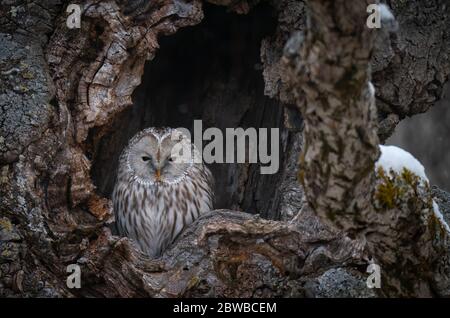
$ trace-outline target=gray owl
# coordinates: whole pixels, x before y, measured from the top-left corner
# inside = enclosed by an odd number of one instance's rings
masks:
[[[188,138],[180,131],[170,128],[149,128],[142,131],[133,137],[121,155],[119,162],[118,174],[112,197],[117,226],[120,235],[128,237],[134,240],[143,252],[152,257],[157,257],[166,249],[184,228],[198,218],[200,214],[212,210],[213,190],[213,178],[211,172],[201,161],[194,160],[198,152]]]

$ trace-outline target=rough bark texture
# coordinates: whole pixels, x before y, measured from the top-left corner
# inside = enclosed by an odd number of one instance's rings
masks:
[[[450,72],[450,58],[449,54],[450,40],[450,31],[448,27],[450,20],[450,8],[446,0],[414,1],[391,1],[389,3],[397,20],[399,27],[397,32],[380,32],[377,36],[377,44],[372,61],[373,81],[376,88],[377,104],[381,121],[380,135],[384,141],[392,132],[400,119],[427,111],[432,105],[442,97],[444,84],[448,79]]]
[[[415,1],[394,1],[387,1],[395,16],[397,28],[384,27],[375,32],[375,48],[371,59],[372,71],[372,80],[376,90],[376,100],[380,125],[378,132],[380,138],[383,142],[390,136],[401,119],[426,111],[437,101],[441,98],[443,85],[448,79],[450,72],[450,58],[447,51],[450,46],[450,39],[448,26],[450,22],[449,7],[445,0]],[[274,1],[273,5],[278,9],[279,21],[275,34],[267,38],[262,44],[262,59],[264,63],[264,75],[266,86],[266,92],[269,96],[276,97],[288,104],[295,104],[295,100],[290,88],[288,80],[284,78],[285,70],[281,60],[285,43],[295,31],[304,31],[306,22],[305,5],[304,1]]]
[[[374,93],[369,87],[373,32],[365,26],[365,9],[367,4],[361,1],[356,4],[343,1],[324,1],[310,1],[308,27],[305,34],[298,34],[292,38],[286,47],[286,59],[289,66],[289,77],[305,122],[305,144],[302,155],[300,176],[308,202],[324,223],[342,230],[359,241],[366,248],[367,256],[382,267],[385,272],[383,292],[387,295],[418,296],[447,295],[449,291],[448,233],[433,212],[431,191],[428,185],[422,185],[417,177],[406,169],[400,174],[378,171],[376,184],[374,180],[374,163],[378,155],[378,139],[376,133],[376,118],[374,110]]]
[[[286,52],[290,65],[290,79],[305,121],[305,143],[300,164],[302,168],[299,177],[303,183],[306,195],[311,206],[324,220],[329,220],[345,231],[358,230],[347,226],[358,225],[359,220],[349,223],[349,219],[358,218],[357,211],[364,211],[372,215],[370,198],[374,162],[378,156],[378,141],[376,129],[374,97],[369,88],[370,71],[368,67],[372,51],[372,41],[370,29],[366,27],[365,2],[360,1],[356,4],[343,1],[314,1],[309,4],[310,13],[306,33],[297,33],[286,46]]]
[[[160,292],[157,286],[143,285],[143,277],[151,279],[152,268],[159,268],[160,262],[149,261],[129,247],[129,261],[124,261],[122,248],[115,249],[116,244],[128,246],[128,241],[110,235],[108,227],[111,216],[109,201],[101,196],[103,189],[95,190],[94,181],[105,181],[95,175],[104,168],[91,170],[92,162],[102,165],[98,147],[127,107],[132,103],[131,94],[141,81],[145,61],[153,58],[158,47],[157,36],[173,34],[179,27],[198,23],[203,19],[202,2],[160,1],[152,7],[121,11],[116,2],[95,1],[84,4],[82,30],[68,30],[65,25],[64,5],[48,10],[46,19],[36,18],[36,23],[50,26],[42,32],[34,25],[29,32],[37,32],[37,36],[20,31],[18,25],[28,17],[29,4],[2,4],[4,29],[13,35],[5,35],[4,47],[12,53],[3,55],[2,76],[8,76],[8,86],[2,87],[3,108],[2,143],[8,151],[2,151],[2,286],[2,295],[47,296],[93,295],[98,296],[123,295],[155,295]],[[38,100],[39,112],[35,117],[48,124],[33,121],[32,108],[22,108],[18,102],[10,102],[11,98],[19,99],[29,97],[13,87],[15,78],[19,84],[28,79],[27,88],[38,82],[42,97]],[[69,290],[65,284],[65,267],[73,262],[82,265],[84,288],[80,291]],[[233,189],[250,191],[259,180],[246,182],[257,177],[255,166],[252,173],[238,171],[230,174],[240,184]],[[300,149],[301,139],[290,137],[288,132],[282,136],[286,153],[292,153],[288,165],[292,168]],[[292,176],[279,181],[283,190],[277,197],[283,198],[290,194],[289,189],[301,188],[295,180],[295,171],[282,168],[282,176]],[[155,277],[176,275],[166,289],[175,289],[177,271],[185,266],[182,259],[177,266],[171,264],[153,275]],[[274,127],[282,124],[282,108],[272,106],[274,117],[261,111],[261,125],[273,122]],[[295,200],[285,199],[282,204],[287,206],[286,218],[292,217],[302,204],[301,196]],[[26,73],[27,69],[20,59],[37,59],[32,64],[40,72],[48,76],[48,80]],[[232,116],[228,116],[232,123],[218,122],[225,126],[239,124],[244,115],[238,104]],[[270,202],[254,206],[254,210],[264,210],[263,204],[273,217],[281,218],[279,208],[271,210]],[[258,105],[264,98],[257,85],[252,84],[250,95]],[[213,268],[214,260],[209,258],[210,252],[206,246],[204,266]],[[238,208],[244,197],[253,206],[251,194],[233,199]],[[224,288],[216,296],[232,294],[232,287]],[[146,108],[137,104],[137,119]],[[28,48],[31,38],[37,38],[36,47]],[[30,135],[13,133],[18,126]],[[269,187],[263,183],[258,192],[263,193]],[[147,116],[154,117],[159,115],[150,109]],[[223,105],[213,101],[216,112]],[[251,73],[248,81],[259,81]],[[241,6],[233,6],[233,11],[246,6],[244,2]],[[20,55],[18,49],[23,47],[28,50]],[[26,112],[24,119],[16,118],[22,112]],[[267,233],[254,232],[256,238]],[[279,254],[275,262],[284,262]],[[123,129],[122,139],[130,130]],[[185,290],[180,289],[178,295],[185,295]],[[43,33],[52,34],[49,41]],[[8,72],[18,64],[20,69]],[[29,96],[37,99],[34,90]],[[226,224],[227,215],[220,217]],[[11,17],[11,11],[21,13]],[[298,130],[294,120],[290,125]],[[19,58],[10,58],[14,52]],[[45,2],[44,8],[53,4]],[[120,145],[113,150],[120,152]],[[229,90],[238,94],[232,86]],[[149,120],[142,125],[153,124]],[[15,141],[19,135],[23,140]],[[115,164],[109,162],[108,169]],[[194,284],[190,288],[201,288]],[[258,42],[252,44],[258,49]],[[230,283],[224,280],[224,287]],[[265,115],[272,121],[264,120]],[[118,143],[112,136],[113,144]],[[242,292],[235,290],[236,296]],[[238,71],[241,65],[235,64]],[[241,293],[248,295],[248,290]]]
[[[232,177],[231,185],[222,198],[223,208],[229,198],[231,208],[259,213],[263,216],[286,221],[268,220],[242,212],[214,211],[194,223],[159,260],[150,260],[136,251],[131,242],[110,233],[111,211],[108,196],[112,180],[106,180],[106,172],[114,169],[114,159],[129,135],[143,126],[155,124],[187,125],[187,121],[173,122],[174,116],[160,112],[161,108],[175,110],[176,102],[169,100],[174,91],[161,93],[157,85],[161,74],[167,72],[168,82],[175,83],[176,69],[163,67],[172,60],[156,56],[163,36],[169,36],[189,47],[191,37],[181,34],[180,28],[202,23],[206,7],[203,1],[164,0],[152,1],[85,1],[81,29],[68,30],[65,24],[67,1],[6,1],[0,1],[0,104],[1,108],[0,137],[0,295],[53,297],[74,296],[300,296],[307,297],[405,295],[448,295],[445,270],[437,277],[436,264],[445,262],[446,258],[435,258],[444,240],[437,234],[438,221],[425,228],[422,221],[414,223],[429,207],[429,191],[421,188],[419,197],[411,185],[409,198],[417,203],[410,209],[396,207],[384,214],[377,214],[376,209],[386,210],[383,199],[364,212],[379,222],[378,215],[401,215],[400,220],[410,220],[401,231],[390,233],[383,226],[373,227],[375,234],[368,236],[369,248],[387,269],[384,276],[387,288],[378,291],[366,289],[366,246],[324,224],[304,201],[302,188],[296,182],[297,156],[303,146],[301,135],[303,123],[292,94],[282,59],[283,47],[293,32],[305,29],[305,3],[293,0],[267,1],[272,7],[258,11],[263,1],[237,1],[215,0],[209,2],[250,17],[244,24],[228,19],[234,27],[262,23],[257,18],[273,12],[276,25],[266,33],[261,26],[245,29],[259,34],[256,39],[234,37],[229,46],[237,47],[229,74],[219,67],[217,78],[206,72],[190,74],[210,96],[200,103],[202,91],[193,93],[186,112],[192,116],[190,105],[201,104],[195,114],[201,118],[212,109],[222,115],[208,120],[211,125],[242,125],[278,126],[282,128],[283,161],[280,173],[276,177],[263,179],[256,172],[257,166],[218,168],[216,174]],[[436,54],[425,55],[415,67],[435,70],[419,81],[412,79],[417,93],[427,97],[428,107],[438,97],[441,81],[448,76],[448,62],[442,52],[448,51],[448,38],[442,27],[449,16],[436,13],[440,1],[409,1],[403,7],[395,6],[400,25],[409,22],[397,39],[403,43],[394,56],[378,74],[392,70],[391,77],[412,66],[408,51],[422,52],[421,37],[413,32],[424,21],[410,11],[431,8],[424,16],[440,15],[443,25],[429,26],[435,42],[441,44]],[[345,111],[366,124],[359,133],[370,134],[366,145],[352,139],[356,154],[360,152],[355,171],[339,190],[356,184],[344,202],[357,202],[360,209],[371,201],[358,201],[362,182],[369,182],[371,165],[376,156],[376,144],[368,105],[369,95],[362,93],[369,75],[363,67],[368,61],[369,48],[359,46],[367,31],[348,36],[349,50],[337,50],[335,56],[362,53],[355,61],[346,60],[334,67],[345,70],[350,63],[356,63],[355,82],[347,88],[358,96],[351,104],[362,112]],[[407,285],[411,278],[416,279],[418,269],[407,275],[396,273],[394,263],[406,254],[413,256],[406,260],[409,269],[419,260],[426,277],[417,276],[421,289],[415,293]],[[69,289],[66,285],[66,265],[78,263],[82,271],[82,289]],[[411,247],[403,254],[384,260],[377,249],[385,249],[384,242],[390,242],[389,251],[404,245]],[[312,188],[307,188],[311,205],[322,218],[328,199],[315,203],[311,198]],[[418,103],[403,103],[402,94],[392,94],[407,112],[416,113]],[[320,10],[323,1],[316,1],[312,8],[328,23],[333,13]],[[331,97],[335,92],[313,73],[317,88]],[[167,39],[164,56],[186,48],[174,46]],[[262,65],[252,65],[260,42]],[[328,149],[326,166],[335,169],[332,151]],[[410,245],[409,238],[420,232],[420,245]],[[310,121],[305,137],[316,136]],[[378,94],[385,94],[381,82],[375,82]],[[213,60],[218,65],[228,58],[216,55]],[[106,149],[111,152],[112,159],[105,164]],[[320,27],[316,34],[326,35],[328,29]],[[343,228],[361,228],[348,221]],[[360,18],[355,6],[347,9]],[[126,121],[143,120],[134,127]],[[256,75],[255,69],[264,75],[264,82]],[[201,49],[189,51],[192,59]],[[231,36],[242,31],[238,28],[230,31]],[[434,239],[436,249],[430,247],[430,238]],[[347,17],[336,22],[345,26]],[[236,100],[228,112],[223,109]],[[338,175],[346,171],[337,166]],[[193,61],[178,61],[177,66]],[[264,99],[263,93],[276,99]],[[398,282],[394,277],[409,278]],[[382,184],[379,178],[373,189]]]

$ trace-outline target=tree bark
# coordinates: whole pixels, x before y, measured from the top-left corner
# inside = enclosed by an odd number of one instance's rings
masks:
[[[422,186],[415,175],[406,169],[401,173],[377,171],[377,182],[375,178],[374,162],[379,155],[374,98],[374,89],[370,87],[370,65],[374,32],[365,26],[367,3],[361,1],[356,4],[343,1],[310,1],[309,27],[303,35],[299,34],[289,42],[286,48],[290,73],[289,77],[305,122],[305,144],[302,155],[300,176],[309,204],[325,224],[341,229],[350,236],[357,239],[366,247],[367,257],[382,267],[385,272],[384,281],[386,294],[400,296],[432,296],[435,292],[447,294],[449,285],[448,234],[433,212],[432,197],[429,185]],[[386,199],[392,197],[394,201],[391,205]]]
[[[309,4],[309,26],[304,36],[298,33],[289,43],[286,49],[288,55],[292,54],[293,60],[290,67],[293,72],[290,76],[305,123],[304,135],[305,143],[300,164],[302,168],[299,177],[303,184],[309,204],[321,218],[352,234],[360,220],[350,221],[361,216],[357,212],[364,211],[372,215],[370,197],[374,162],[379,155],[374,98],[369,86],[370,75],[369,64],[372,51],[372,34],[365,24],[367,3],[360,1],[357,5],[338,1],[314,1]]]
[[[430,218],[430,191],[397,176],[374,177],[373,162],[378,154],[373,96],[367,90],[372,43],[364,24],[365,7],[337,1],[331,11],[332,1],[308,1],[312,24],[306,25],[306,4],[302,1],[253,1],[199,0],[119,1],[84,1],[81,30],[66,28],[66,1],[33,1],[0,1],[0,104],[1,108],[0,137],[0,296],[81,297],[173,297],[178,296],[293,297],[449,295],[448,246],[439,222]],[[258,166],[216,168],[221,180],[232,179],[231,186],[220,195],[223,209],[210,212],[189,227],[160,259],[152,260],[139,253],[131,241],[111,234],[112,214],[109,197],[116,157],[131,134],[147,125],[175,122],[172,113],[177,103],[169,98],[177,92],[192,99],[188,106],[188,121],[198,115],[212,126],[241,125],[281,128],[282,164],[278,175],[264,178],[257,174]],[[427,101],[426,105],[415,101],[404,102],[402,84],[398,79],[411,64],[410,51],[423,52],[414,25],[424,24],[423,16],[438,14],[439,1],[430,1],[430,11],[409,19],[410,13],[423,7],[421,0],[394,7],[400,22],[409,27],[389,36],[395,49],[374,73],[379,120],[426,110],[437,98],[449,72],[448,59],[443,53],[450,48],[444,27],[448,15],[431,28],[434,53],[420,59],[414,69],[426,68],[428,76],[416,71],[406,86]],[[210,65],[201,67],[194,58],[201,50],[189,50],[191,36],[187,27],[204,23],[207,27],[198,30],[201,42],[210,38],[212,46],[224,38],[210,34],[214,28],[203,15],[212,14],[211,3],[243,16],[242,21],[229,18],[230,33],[218,26],[218,35],[230,34],[230,56],[229,73],[225,67],[210,68],[217,72],[205,73]],[[383,267],[383,289],[375,290],[366,288],[368,254]],[[406,189],[394,208],[387,209],[377,191],[390,182]],[[70,289],[66,284],[68,264],[79,264],[82,275],[82,289]],[[177,67],[190,62],[195,65],[182,84],[189,88],[176,90]],[[174,60],[173,50],[190,51],[190,60],[179,59],[174,68],[163,68]],[[304,189],[297,181],[297,157],[303,149]],[[283,59],[283,47],[294,32],[304,30],[307,37],[296,46],[297,34],[292,38]],[[382,74],[396,79],[394,88],[384,89]],[[211,59],[217,66],[224,62],[217,49]],[[381,98],[387,105],[402,105],[403,109],[379,107]],[[274,25],[266,31],[263,24],[273,18]],[[157,83],[165,75],[169,79],[166,87]],[[394,215],[398,217],[392,229],[388,227]],[[299,81],[296,74],[308,70]],[[403,251],[393,254],[401,246],[408,246]],[[345,280],[347,288],[336,288]],[[203,92],[209,97],[200,104]],[[190,88],[200,89],[187,96]],[[191,103],[200,105],[198,109],[190,108]],[[221,116],[207,117],[213,111]],[[334,185],[327,192],[327,181]],[[228,184],[222,180],[221,190]],[[243,212],[259,213],[262,217]]]

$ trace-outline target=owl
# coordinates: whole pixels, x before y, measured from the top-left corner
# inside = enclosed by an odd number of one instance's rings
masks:
[[[198,157],[198,151],[187,136],[178,130],[170,128],[149,128],[140,132],[132,138],[120,157],[117,178],[112,197],[113,205],[117,227],[120,235],[133,239],[144,253],[152,257],[158,257],[173,241],[182,230],[196,219],[203,213],[212,210],[213,200],[213,178],[211,173]]]

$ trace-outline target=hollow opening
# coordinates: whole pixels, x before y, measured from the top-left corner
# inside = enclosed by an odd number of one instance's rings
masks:
[[[214,164],[208,165],[215,178],[215,208],[240,210],[252,213],[260,213],[263,217],[275,219],[279,218],[280,184],[285,176],[281,173],[284,168],[284,158],[290,134],[283,126],[283,109],[278,101],[264,96],[264,86],[260,56],[260,45],[263,38],[271,35],[276,27],[276,16],[273,9],[268,5],[259,5],[247,15],[239,15],[227,12],[226,8],[210,5],[204,5],[205,18],[200,25],[179,30],[175,35],[160,38],[160,48],[157,52],[155,58],[146,64],[141,84],[133,94],[133,105],[118,115],[112,124],[110,132],[94,143],[92,177],[100,194],[109,198],[114,186],[119,156],[131,137],[142,129],[153,126],[186,127],[193,133],[194,120],[201,118],[204,130],[209,127],[216,127],[225,133],[225,128],[280,128],[280,168],[278,173],[265,175],[260,173],[259,164]],[[92,134],[99,133],[93,130]]]

